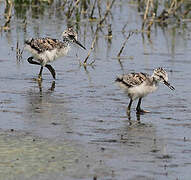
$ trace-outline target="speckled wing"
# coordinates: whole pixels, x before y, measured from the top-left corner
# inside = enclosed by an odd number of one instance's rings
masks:
[[[49,51],[50,51],[56,48],[58,49],[63,47],[64,45],[64,43],[56,39],[48,38],[36,38],[38,39],[33,39],[25,41],[25,43],[31,46],[31,48],[32,48],[40,53],[48,50]]]
[[[145,73],[132,73],[124,75],[123,75],[117,78],[116,81],[119,82],[123,83],[125,85],[130,88],[130,87],[134,87],[139,85],[143,83],[147,78],[148,80],[149,75]]]

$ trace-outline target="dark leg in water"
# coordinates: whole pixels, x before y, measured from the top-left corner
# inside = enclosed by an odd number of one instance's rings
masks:
[[[46,64],[45,66],[51,73],[54,79],[56,78],[56,74],[54,69],[50,64]],[[41,65],[39,62],[33,61],[33,57],[30,57],[27,59],[30,64]],[[42,80],[42,71],[43,69],[42,66],[39,74],[41,77]]]
[[[131,98],[127,109],[127,113],[130,114],[130,111],[133,100]]]
[[[50,64],[46,64],[45,66],[51,73],[54,79],[56,79],[56,74],[54,69]]]
[[[138,105],[137,103],[137,108],[136,109],[138,114],[144,113],[148,113],[150,111],[146,111],[140,108],[142,98],[139,98]]]
[[[38,76],[38,80],[42,81],[40,80],[42,80],[42,75],[43,67],[42,65]]]

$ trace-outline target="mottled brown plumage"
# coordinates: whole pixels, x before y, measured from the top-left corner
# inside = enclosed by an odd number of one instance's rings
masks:
[[[33,38],[29,40],[25,41],[25,43],[31,46],[31,48],[35,49],[35,50],[39,52],[37,53],[41,53],[45,51],[50,51],[56,49],[54,48],[59,49],[60,49],[67,46],[66,45],[66,44],[56,39],[52,39],[52,38],[47,37],[45,38],[39,38],[33,39]]]
[[[130,112],[130,110],[132,102],[138,98],[139,98],[138,104],[136,109],[138,113],[142,112],[146,112],[140,108],[142,98],[149,94],[150,93],[154,92],[158,87],[158,83],[160,82],[164,84],[170,88],[171,90],[175,90],[175,88],[168,83],[168,75],[164,69],[160,67],[160,68],[155,69],[152,76],[151,76],[148,74],[140,72],[141,73],[132,73],[119,76],[116,80],[120,86],[120,87],[124,89],[130,99],[130,102],[128,106],[128,112]]]
[[[134,73],[126,74],[117,78],[116,81],[121,82],[128,86],[128,87],[132,87],[137,86],[141,84],[146,80],[149,78],[149,74],[144,73],[140,72],[141,73]]]
[[[39,74],[39,80],[43,79],[42,78],[42,73],[43,67],[46,67],[51,73],[54,79],[55,79],[56,75],[54,68],[49,64],[46,63],[50,63],[61,57],[65,56],[68,52],[70,48],[70,44],[74,43],[79,45],[80,46],[84,49],[86,48],[78,41],[77,40],[77,33],[71,28],[69,28],[62,33],[63,41],[47,37],[45,38],[34,38],[25,41],[25,49],[29,51],[33,56],[28,58],[28,62],[31,64],[34,64],[42,66],[41,67]]]

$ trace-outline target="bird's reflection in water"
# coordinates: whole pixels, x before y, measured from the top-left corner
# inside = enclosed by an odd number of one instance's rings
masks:
[[[129,126],[137,125],[141,125],[142,124],[140,120],[140,113],[136,113],[136,120],[132,120],[130,112],[129,112],[127,108],[126,114],[127,112],[128,122],[129,122]]]
[[[55,81],[52,81],[51,87],[48,89],[50,92],[53,92],[55,88]],[[36,81],[38,82],[39,92],[42,93],[42,81]]]
[[[51,85],[47,88],[47,87],[45,88],[42,84],[42,82],[38,81],[37,82],[37,88],[32,89],[31,88],[29,92],[28,90],[27,97],[27,103],[28,101],[26,108],[27,112],[32,113],[43,113],[44,115],[44,112],[49,111],[47,110],[51,107],[55,99],[56,102],[56,100],[54,96],[51,96],[55,89],[55,81],[52,81]]]
[[[25,110],[24,116],[25,126],[29,128],[31,132],[36,133],[41,136],[41,135],[47,137],[63,137],[68,130],[73,131],[71,129],[73,121],[70,119],[72,119],[69,115],[67,107],[67,101],[65,101],[64,97],[61,96],[63,92],[60,92],[54,93],[55,87],[55,81],[51,82],[37,83],[36,84],[31,86],[29,90],[27,92],[25,97],[26,99]]]

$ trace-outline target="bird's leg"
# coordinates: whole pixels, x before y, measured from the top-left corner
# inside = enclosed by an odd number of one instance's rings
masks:
[[[144,110],[140,108],[142,98],[139,98],[138,105],[137,103],[137,108],[136,109],[138,114],[144,113],[148,113],[149,111]]]
[[[127,109],[127,114],[129,125],[130,127],[132,124],[131,115],[130,114],[130,110]]]
[[[56,74],[54,69],[50,64],[46,64],[45,66],[51,73],[54,79],[56,79]]]
[[[53,81],[51,87],[47,90],[54,91],[55,87],[55,81]]]
[[[27,60],[30,64],[41,65],[39,62],[33,61],[34,58],[32,56],[27,59]],[[39,81],[42,81],[42,73],[43,67],[42,65],[39,73],[38,78],[37,80]]]
[[[42,93],[42,81],[41,81],[37,79],[38,84],[39,88],[39,92]]]
[[[33,57],[30,57],[26,60],[31,64],[41,65],[40,64],[39,62],[33,61]]]
[[[38,76],[38,80],[41,81],[42,81],[42,75],[43,67],[42,65]]]
[[[130,115],[130,111],[133,100],[131,98],[127,109],[127,114]]]
[[[137,112],[141,112],[141,108],[140,107],[142,98],[139,98],[138,103],[136,108]]]
[[[54,79],[56,78],[56,74],[54,69],[50,64],[46,64],[45,66],[51,73]],[[30,57],[27,59],[30,64],[42,65],[38,62],[34,61],[33,62],[33,57]],[[43,70],[39,71],[41,72],[41,75],[39,72],[39,76],[41,77],[40,79],[42,80],[42,77],[41,76],[42,72],[41,71]]]
[[[138,124],[141,124],[140,119],[140,113],[137,113],[136,115]]]

